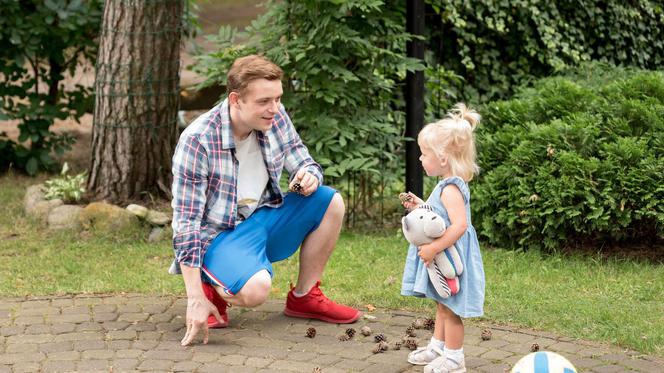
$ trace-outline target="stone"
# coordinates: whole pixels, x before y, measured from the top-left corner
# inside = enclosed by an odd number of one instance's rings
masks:
[[[83,210],[82,206],[70,205],[62,205],[54,208],[48,215],[47,222],[49,228],[58,230],[65,229],[70,229],[79,230],[81,227],[81,222],[80,217]]]
[[[126,209],[138,217],[144,220],[147,216],[149,211],[146,207],[139,205],[135,204],[131,204],[126,207]]]
[[[120,207],[104,202],[93,202],[84,208],[81,214],[81,219],[83,226],[87,229],[111,233],[117,233],[129,229],[138,224],[138,218],[132,213]]]
[[[25,211],[27,214],[43,223],[48,223],[48,218],[52,210],[65,204],[61,199],[54,199],[52,200],[45,200],[39,201],[34,204],[31,209]]]
[[[171,222],[172,218],[172,217],[165,213],[153,210],[149,210],[146,219],[151,224],[159,226],[163,226],[167,225]]]
[[[45,201],[44,184],[37,184],[28,187],[25,194],[24,199],[24,209],[26,213],[31,214],[31,211],[36,203],[40,201]]]
[[[153,243],[161,241],[162,239],[165,235],[166,230],[164,228],[158,227],[154,227],[151,231],[148,237],[148,242]]]

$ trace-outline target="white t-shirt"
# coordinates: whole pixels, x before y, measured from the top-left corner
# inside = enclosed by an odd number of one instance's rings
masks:
[[[248,218],[255,210],[266,187],[269,178],[260,147],[254,131],[252,131],[248,137],[243,140],[235,140],[236,150],[235,155],[239,163],[237,185],[238,217],[243,220]]]

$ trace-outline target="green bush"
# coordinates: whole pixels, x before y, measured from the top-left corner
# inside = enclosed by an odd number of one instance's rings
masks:
[[[0,0],[0,76],[0,119],[18,119],[20,134],[16,143],[0,134],[0,170],[13,166],[32,175],[40,169],[53,170],[56,165],[51,153],[61,154],[73,144],[73,138],[64,134],[57,134],[49,130],[55,119],[73,118],[77,120],[93,106],[92,88],[76,84],[73,88],[65,90],[62,81],[66,75],[73,76],[80,63],[94,63],[97,51],[96,37],[100,27],[103,2],[96,0],[86,1],[74,0]]]
[[[45,181],[45,187],[46,191],[45,196],[46,199],[55,199],[57,198],[62,200],[66,203],[79,201],[85,192],[86,173],[84,172],[78,174],[74,176],[68,175],[69,167],[65,161],[59,177],[53,178]]]
[[[478,130],[479,161],[482,173],[473,187],[473,208],[475,222],[479,232],[492,244],[504,247],[553,249],[592,241],[596,243],[660,240],[664,238],[664,110],[664,73],[612,68],[595,64],[583,67],[560,77],[545,78],[519,93],[511,100],[492,103],[483,109],[484,121]]]
[[[455,85],[467,101],[475,102],[507,97],[519,84],[557,72],[585,61],[600,61],[614,64],[655,70],[664,66],[664,9],[661,1],[646,0],[626,1],[582,0],[554,1],[527,0],[515,1],[453,0],[425,0],[431,10],[427,15],[428,41],[429,47],[436,55],[439,61],[446,69],[464,77],[464,84]]]

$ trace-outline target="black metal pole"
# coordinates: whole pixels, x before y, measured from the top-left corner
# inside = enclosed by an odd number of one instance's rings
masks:
[[[406,88],[405,92],[406,106],[406,130],[405,135],[410,138],[416,139],[419,132],[424,124],[424,74],[422,70],[415,72],[408,72],[406,78]],[[419,159],[420,152],[416,141],[408,141],[406,145],[406,189],[425,199],[422,195],[423,191],[423,171]],[[406,0],[407,4],[407,32],[414,35],[424,35],[424,0]],[[407,43],[407,56],[424,60],[424,41],[415,39]]]

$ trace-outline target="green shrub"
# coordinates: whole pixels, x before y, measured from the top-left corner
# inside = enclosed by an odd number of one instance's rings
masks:
[[[478,131],[479,160],[482,173],[473,187],[473,206],[475,222],[479,232],[492,244],[504,247],[542,248],[553,249],[591,241],[595,243],[658,240],[664,239],[664,73],[621,69],[589,64],[564,76],[543,79],[521,92],[512,100],[492,103],[483,109],[484,122]]]
[[[47,199],[55,199],[57,198],[62,200],[66,203],[79,201],[85,191],[85,186],[86,176],[85,172],[72,176],[67,174],[69,170],[68,164],[65,162],[59,177],[53,178],[45,181],[46,190],[45,197]]]
[[[655,70],[664,66],[664,8],[661,1],[646,0],[628,1],[584,0],[552,1],[529,0],[513,1],[456,0],[425,0],[431,11],[426,15],[429,49],[435,53],[439,61],[446,69],[464,77],[464,83],[454,85],[468,101],[474,102],[507,97],[520,84],[591,60]]]

